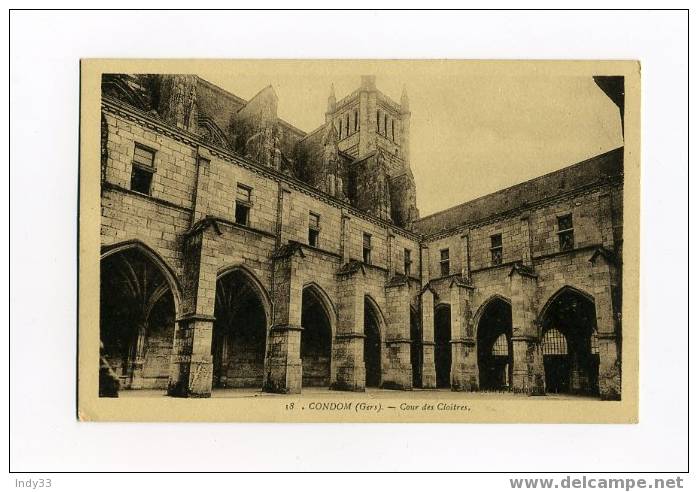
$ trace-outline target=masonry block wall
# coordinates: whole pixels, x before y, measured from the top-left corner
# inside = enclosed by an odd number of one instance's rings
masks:
[[[225,136],[193,134],[187,127],[162,120],[124,102],[104,96],[102,108],[102,158],[101,237],[104,259],[113,251],[134,246],[147,253],[164,273],[175,300],[171,327],[163,327],[146,342],[146,364],[135,387],[167,387],[171,396],[209,396],[212,389],[213,332],[219,281],[232,272],[242,272],[261,305],[265,321],[264,386],[268,391],[297,392],[302,391],[302,297],[306,288],[320,292],[331,330],[330,384],[332,388],[362,391],[366,386],[364,303],[369,302],[377,320],[380,343],[380,383],[387,388],[409,389],[418,384],[428,389],[435,386],[434,308],[442,303],[451,306],[451,387],[455,390],[479,390],[478,322],[493,299],[501,299],[511,307],[511,369],[505,381],[510,389],[533,394],[545,392],[541,319],[557,295],[570,288],[593,301],[598,359],[598,391],[603,398],[620,398],[622,231],[622,149],[433,216],[414,221],[414,230],[406,230],[387,214],[370,213],[294,178],[282,169],[246,158],[218,145]],[[388,174],[404,172],[409,114],[405,108],[383,99],[371,80],[365,80],[361,90],[337,106],[329,121],[350,117],[350,132],[339,139],[346,154],[359,156],[382,149]],[[230,107],[243,107],[246,102],[199,81],[202,97],[197,128],[207,126],[206,111],[214,112],[219,127],[232,118]],[[153,156],[148,193],[132,189],[137,147],[147,149]],[[241,224],[236,215],[240,188],[249,191],[247,220]],[[572,247],[561,248],[561,217],[571,217]],[[377,115],[388,116],[390,123],[388,136],[377,134]],[[285,144],[286,152],[303,134],[288,125]],[[316,245],[308,244],[312,216],[319,231]],[[258,101],[266,122],[276,117],[265,113],[269,105]],[[353,129],[354,110],[358,111],[358,130]],[[162,333],[172,333],[170,342],[163,341]],[[403,187],[410,192],[411,176]],[[275,99],[268,90],[263,97]]]

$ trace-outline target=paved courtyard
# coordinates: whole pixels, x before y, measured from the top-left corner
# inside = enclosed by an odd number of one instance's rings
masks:
[[[401,391],[377,389],[372,389],[362,392],[333,391],[321,388],[304,389],[301,394],[286,395],[282,394],[267,393],[252,389],[215,389],[212,393],[212,398],[312,398],[322,397],[333,398],[344,395],[376,399],[422,400],[426,399],[441,400],[500,400],[523,399],[566,400],[597,400],[598,398],[587,396],[564,394],[551,394],[533,397],[521,393],[503,392],[455,392],[448,389],[436,390],[427,390],[417,389],[410,391]],[[166,397],[166,390],[124,390],[119,392],[119,398],[143,398]]]

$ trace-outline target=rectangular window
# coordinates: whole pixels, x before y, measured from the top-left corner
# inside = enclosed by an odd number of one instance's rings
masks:
[[[405,276],[410,276],[411,274],[411,267],[412,263],[411,256],[411,250],[407,249],[404,249],[404,272]]]
[[[368,265],[372,264],[371,263],[371,235],[364,232],[363,237],[363,262]]]
[[[392,137],[392,141],[395,142],[395,122],[393,119],[391,126]]]
[[[494,266],[502,264],[503,257],[502,234],[495,234],[490,237],[491,241],[491,245],[490,249],[491,253],[491,262]]]
[[[376,129],[379,134],[380,134],[380,111],[378,111],[376,113],[376,117],[377,127]]]
[[[440,271],[442,277],[450,275],[450,255],[448,249],[440,250]]]
[[[346,117],[346,136],[349,136],[350,128],[350,114],[348,113]]]
[[[235,213],[235,223],[242,225],[249,226],[249,217],[252,204],[251,196],[252,188],[238,183],[237,187]]]
[[[568,214],[563,216],[558,217],[558,232],[560,251],[566,251],[574,249],[574,231],[573,227],[572,214]]]
[[[354,130],[355,132],[358,131],[359,127],[358,112],[356,111],[354,111]]]
[[[131,190],[147,195],[151,195],[151,187],[154,171],[155,173],[154,160],[155,151],[135,143],[132,167],[131,182],[130,186]]]
[[[308,244],[313,247],[318,247],[319,240],[320,226],[320,216],[309,211],[309,219],[308,240]]]

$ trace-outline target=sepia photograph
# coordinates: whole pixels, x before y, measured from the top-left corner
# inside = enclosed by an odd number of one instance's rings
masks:
[[[688,10],[499,9],[457,10],[334,10],[210,10],[174,3],[161,10],[10,10],[10,249],[8,353],[8,480],[15,489],[138,490],[278,489],[283,491],[389,489],[409,492],[433,489],[689,489],[691,342],[690,338]]]
[[[222,61],[218,69],[196,73],[101,73],[99,107],[99,363],[90,366],[101,398],[251,398],[278,394],[311,397],[312,408],[334,409],[333,403],[363,392],[369,409],[415,410],[443,403],[468,413],[470,403],[480,400],[619,401],[623,399],[623,280],[626,76],[621,75],[574,75],[506,70],[506,64],[469,70],[468,62],[371,62],[383,76],[353,71],[352,63],[258,61],[256,74],[242,63],[239,73]],[[640,68],[630,61],[623,71]]]

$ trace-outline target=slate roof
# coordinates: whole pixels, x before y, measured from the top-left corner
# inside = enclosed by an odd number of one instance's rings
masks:
[[[422,218],[414,222],[414,231],[420,234],[429,235],[450,230],[463,225],[484,220],[489,217],[537,203],[553,197],[611,179],[620,177],[623,173],[623,147],[618,148],[562,169],[473,200]]]

